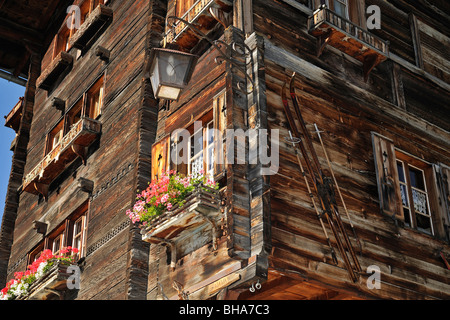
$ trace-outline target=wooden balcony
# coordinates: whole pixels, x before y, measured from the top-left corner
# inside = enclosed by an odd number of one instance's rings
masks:
[[[154,244],[165,244],[170,246],[172,257],[171,265],[173,269],[177,259],[199,248],[212,241],[213,248],[217,250],[217,242],[219,235],[219,231],[223,223],[223,219],[224,215],[220,197],[218,191],[204,186],[200,186],[186,198],[185,204],[165,213],[154,220],[143,229],[141,230],[142,238],[144,241]]]
[[[23,97],[19,99],[19,101],[13,108],[5,118],[5,126],[11,128],[17,133],[19,129],[23,111],[24,98]]]
[[[54,59],[48,67],[42,72],[40,76],[37,80],[37,87],[47,91],[51,90],[51,89],[60,76],[73,64],[73,57],[68,53],[62,50]]]
[[[309,19],[309,33],[318,38],[318,46],[317,55],[320,56],[325,46],[330,45],[349,55],[363,63],[364,80],[366,81],[371,70],[389,57],[389,43],[361,28],[325,7],[317,10],[314,13]]]
[[[23,191],[35,194],[42,194],[46,199],[48,194],[48,187],[51,182],[64,171],[67,165],[78,157],[82,158],[83,163],[85,164],[88,148],[97,138],[101,131],[101,123],[95,120],[87,118],[83,118],[73,126],[70,130],[61,140],[44,158],[33,170],[25,176],[23,183]]]
[[[179,18],[195,25],[195,27],[205,34],[212,30],[221,19],[220,17],[222,17],[230,12],[232,8],[232,1],[224,0],[198,0],[193,5],[183,16]],[[175,43],[185,49],[191,49],[198,43],[199,39],[191,29],[182,21],[173,20],[168,22],[171,24],[167,26],[168,30],[164,39],[165,43]]]
[[[96,9],[89,15],[87,19],[73,35],[70,39],[69,42],[70,47],[74,47],[78,49],[84,49],[97,33],[101,32],[103,27],[106,26],[107,22],[111,20],[113,16],[113,10],[105,5],[98,5]]]
[[[67,286],[67,281],[72,274],[68,273],[68,268],[70,264],[60,262],[56,262],[46,273],[42,278],[32,284],[29,289],[29,294],[25,296],[18,297],[17,300],[63,300],[66,292],[69,290]]]

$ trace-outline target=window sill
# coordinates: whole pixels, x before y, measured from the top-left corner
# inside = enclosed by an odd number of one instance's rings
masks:
[[[100,32],[106,24],[113,16],[113,10],[105,5],[99,5],[89,16],[87,19],[80,27],[70,39],[69,42],[70,47],[74,47],[78,49],[83,50],[98,32]]]
[[[68,52],[62,51],[55,57],[50,65],[42,72],[40,76],[37,80],[37,87],[41,89],[49,91],[58,79],[63,73],[67,68],[73,64],[73,57]]]

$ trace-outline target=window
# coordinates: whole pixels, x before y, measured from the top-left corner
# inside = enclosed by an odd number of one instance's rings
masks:
[[[211,177],[214,176],[214,125],[213,121],[211,121],[201,128],[191,136],[190,141],[189,147],[191,152],[189,160],[188,170],[188,174],[197,175],[203,172],[207,174]]]
[[[64,117],[50,132],[47,137],[47,143],[45,152],[45,156],[49,153],[60,143],[63,138],[84,116],[92,119],[96,119],[100,116],[103,105],[104,89],[104,81],[103,83],[104,76],[101,76],[91,88],[69,109]]]
[[[39,245],[31,252],[30,253],[28,257],[28,264],[30,264],[37,260],[40,256],[44,249],[44,242],[43,242]]]
[[[47,154],[57,146],[61,141],[63,137],[64,133],[64,121],[60,121],[50,132],[47,139],[47,143],[46,150],[45,154]]]
[[[85,212],[81,217],[76,220],[73,227],[72,246],[72,248],[75,248],[79,250],[79,254],[78,252],[79,257],[83,257],[85,254],[85,240],[87,229],[87,218],[86,220],[87,215]]]
[[[64,234],[60,234],[56,236],[57,237],[53,240],[52,247],[52,251],[53,255],[59,255],[61,252],[62,247],[63,249],[64,239]]]
[[[349,0],[333,0],[333,5],[332,5],[334,12],[335,12],[342,17],[349,19],[348,9],[348,5],[347,1]]]
[[[186,146],[182,136],[177,137],[171,144],[173,148],[179,152],[180,163],[171,162],[171,169],[175,170],[180,173],[191,175],[196,175],[202,172],[209,174],[211,178],[214,174],[214,131],[213,114],[212,110],[198,120],[202,123],[202,127],[196,128],[192,125],[186,129],[191,133],[191,134],[187,143],[187,148],[189,151],[189,155],[186,159],[183,153]]]
[[[159,177],[163,171],[174,170],[181,174],[188,175],[203,172],[212,178],[222,173],[225,168],[224,163],[225,131],[225,113],[226,109],[225,98],[225,92],[222,92],[213,99],[213,107],[207,112],[179,134],[175,131],[152,146],[152,178],[154,179]],[[201,126],[197,125],[200,121]],[[222,142],[222,144],[215,144]]]
[[[69,25],[77,26],[77,18],[76,14],[79,13],[74,9],[67,17],[62,27],[58,33],[55,38],[55,44],[53,52],[53,58],[55,58],[59,53],[63,51],[68,52],[71,48],[70,42],[70,38],[74,35],[77,30],[76,26],[75,28],[68,28],[68,21],[71,21],[71,25],[69,22]],[[96,9],[98,5],[107,3],[107,0],[85,0],[80,6],[80,18],[79,25],[83,24],[92,12],[92,11]]]
[[[77,256],[78,260],[86,255],[86,240],[88,221],[87,217],[88,215],[88,203],[86,202],[75,211],[56,228],[45,237],[28,255],[28,265],[38,259],[43,250],[51,250],[54,255],[60,255],[62,249],[70,246],[79,250]]]
[[[365,5],[364,1],[354,0],[313,0],[312,3],[313,9],[318,9],[322,5],[326,5],[327,8],[332,11],[338,16],[350,21],[361,28],[366,29],[366,12]],[[337,20],[333,22],[336,22],[340,26],[339,22]]]
[[[88,91],[85,96],[86,102],[86,110],[85,114],[91,119],[95,119],[101,114],[101,110],[103,103],[104,90],[103,81],[103,75]]]
[[[404,160],[397,160],[397,167],[399,179],[399,184],[404,214],[405,225],[409,226],[429,234],[434,234],[430,207],[424,170],[418,168],[407,162],[408,158],[407,156],[399,152],[396,153],[397,159],[406,159]],[[423,167],[429,166],[427,164],[423,163]]]
[[[408,153],[395,147],[394,142],[390,139],[373,132],[372,137],[375,166],[380,204],[380,208],[383,213],[401,222],[404,226],[448,241],[449,214],[448,209],[450,203],[449,198],[445,196],[446,192],[443,178],[448,170],[441,164],[433,164]]]

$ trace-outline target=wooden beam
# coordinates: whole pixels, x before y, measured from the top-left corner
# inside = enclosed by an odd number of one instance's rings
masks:
[[[43,42],[43,38],[41,33],[36,30],[29,28],[23,26],[13,21],[4,18],[0,18],[0,39],[4,39],[14,43],[22,44],[20,45],[30,44],[34,46],[41,47]]]

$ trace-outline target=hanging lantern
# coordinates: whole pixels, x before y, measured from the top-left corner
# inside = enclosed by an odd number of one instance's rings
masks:
[[[157,48],[153,48],[150,57],[151,65],[149,71],[153,90],[155,97],[170,100],[178,100],[179,97],[182,91],[187,85],[195,68],[198,58],[198,56],[183,52],[169,49]]]

